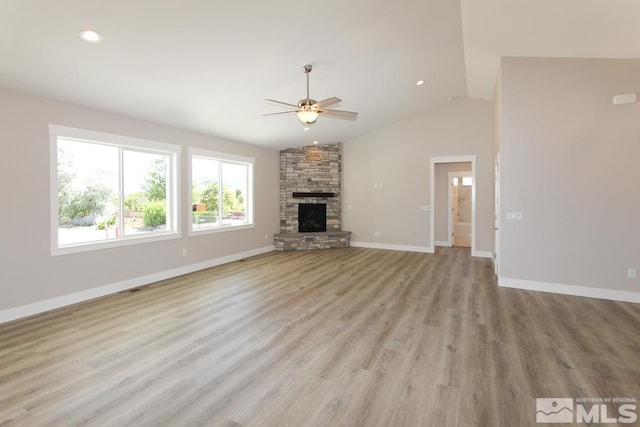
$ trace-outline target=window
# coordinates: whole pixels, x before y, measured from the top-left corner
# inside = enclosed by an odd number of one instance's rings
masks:
[[[52,142],[52,249],[55,254],[75,252],[106,247],[138,243],[145,241],[179,237],[177,201],[177,169],[180,147],[168,144],[51,125],[50,130]]]
[[[253,170],[254,159],[195,149],[190,149],[191,195],[191,233],[222,231],[253,226],[253,208],[252,204]]]

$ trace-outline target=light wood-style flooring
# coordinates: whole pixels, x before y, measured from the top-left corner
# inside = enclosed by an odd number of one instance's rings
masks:
[[[11,426],[407,426],[535,426],[535,397],[640,397],[640,305],[501,288],[497,287],[489,259],[472,259],[468,248],[439,248],[435,255],[359,248],[320,251],[274,252],[30,318],[0,326],[0,427]]]

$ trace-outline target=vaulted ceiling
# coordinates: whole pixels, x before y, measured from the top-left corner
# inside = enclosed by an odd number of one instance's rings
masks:
[[[321,1],[203,0],[3,0],[0,4],[0,86],[132,116],[237,141],[278,148],[308,144],[315,139],[324,142],[342,141],[429,109],[458,97],[491,98],[500,56],[621,57],[640,57],[640,3],[635,0],[434,0],[325,0]],[[311,97],[318,100],[336,95],[344,101],[336,108],[360,112],[356,122],[322,117],[307,132],[294,116],[262,117],[284,109],[264,102],[265,97],[295,103],[306,95],[304,64],[312,64]],[[100,44],[82,42],[77,34],[87,28],[99,31],[104,38]]]

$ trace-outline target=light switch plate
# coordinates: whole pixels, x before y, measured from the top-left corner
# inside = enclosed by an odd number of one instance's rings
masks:
[[[506,215],[506,219],[509,220],[522,220],[523,218],[523,214],[520,212],[507,212]]]

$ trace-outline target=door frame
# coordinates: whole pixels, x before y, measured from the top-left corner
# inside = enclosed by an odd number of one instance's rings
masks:
[[[499,152],[496,156],[494,170],[494,192],[495,190],[494,199],[494,252],[493,256],[494,270],[495,275],[499,277],[500,242],[500,221],[501,217],[500,212],[500,156]]]
[[[476,248],[476,191],[477,187],[476,170],[477,155],[461,155],[459,156],[430,157],[430,208],[431,212],[430,221],[430,246],[435,252],[435,168],[436,164],[449,163],[471,163],[471,174],[473,182],[472,189],[472,214],[471,237],[472,241],[471,250],[471,256],[478,256]]]

